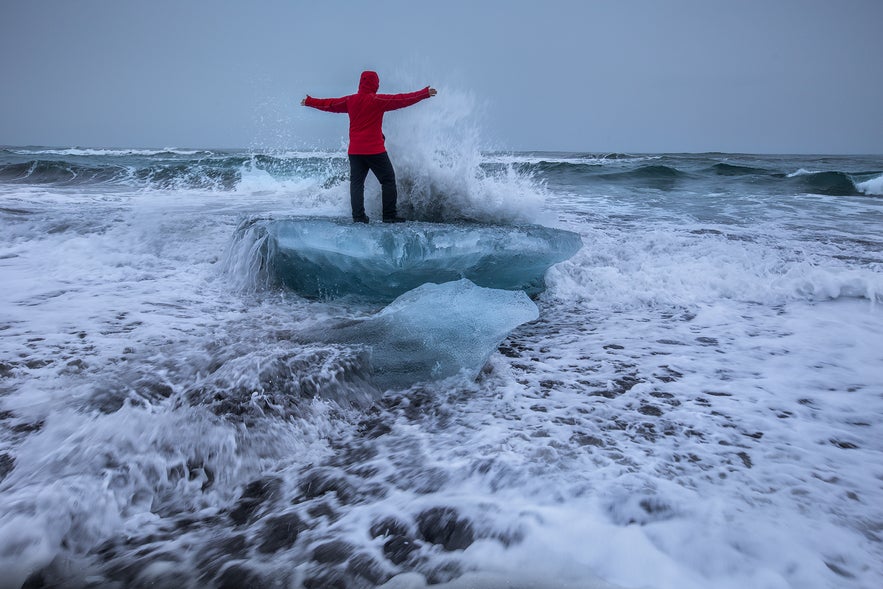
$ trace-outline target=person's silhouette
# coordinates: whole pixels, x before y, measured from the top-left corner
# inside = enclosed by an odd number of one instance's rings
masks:
[[[361,75],[357,93],[339,98],[314,98],[308,95],[301,101],[302,105],[330,112],[349,114],[349,129],[350,195],[354,222],[369,223],[364,207],[364,183],[369,170],[374,173],[381,185],[382,195],[382,214],[384,222],[404,222],[397,214],[397,193],[394,169],[386,151],[382,129],[383,114],[388,111],[403,108],[435,95],[438,91],[428,86],[416,92],[399,94],[378,94],[379,77],[375,71],[364,71]]]

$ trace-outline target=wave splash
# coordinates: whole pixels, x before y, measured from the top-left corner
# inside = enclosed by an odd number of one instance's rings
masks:
[[[489,222],[539,221],[547,192],[531,171],[522,170],[511,163],[488,167],[482,150],[479,126],[473,121],[476,111],[475,101],[469,94],[455,91],[447,91],[431,100],[431,104],[416,107],[389,121],[388,145],[402,190],[399,196],[400,213],[408,218],[426,221],[454,221],[467,220]]]
[[[856,186],[859,191],[866,195],[883,196],[883,174],[857,184]]]

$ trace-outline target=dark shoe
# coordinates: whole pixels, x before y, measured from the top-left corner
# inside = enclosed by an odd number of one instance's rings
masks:
[[[393,217],[383,218],[383,223],[402,223],[406,222],[406,219],[402,218],[395,216],[397,217]]]
[[[359,217],[353,217],[353,222],[356,223],[363,223],[368,224],[369,222],[369,218],[367,215],[363,215]]]

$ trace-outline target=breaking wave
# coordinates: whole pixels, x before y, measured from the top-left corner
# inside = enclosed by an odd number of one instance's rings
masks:
[[[126,174],[126,170],[116,166],[98,165],[77,165],[62,161],[40,160],[33,160],[26,162],[3,165],[0,169],[0,181],[9,182],[18,182],[32,184],[95,184],[115,181]]]
[[[863,182],[859,182],[856,186],[861,193],[868,195],[883,196],[883,175],[879,175]]]
[[[215,154],[203,151],[183,152],[124,150],[107,152],[109,150],[76,150],[75,154],[66,150],[46,150],[36,153],[41,158],[0,164],[0,181],[5,183],[58,186],[107,185],[146,190],[185,189],[219,191],[234,191],[240,189],[255,174],[267,174],[281,182],[297,178],[322,178],[325,185],[341,182],[345,179],[343,159],[320,154],[275,155],[271,154]],[[69,156],[52,158],[53,154]]]
[[[833,196],[852,196],[861,194],[855,182],[848,174],[837,171],[825,171],[813,172],[801,170],[786,176],[787,180],[797,190],[812,194],[819,194]]]

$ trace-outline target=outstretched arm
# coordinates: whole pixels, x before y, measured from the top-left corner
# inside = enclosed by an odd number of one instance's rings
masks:
[[[346,97],[321,99],[322,98],[314,98],[308,95],[301,101],[301,106],[306,106],[329,112],[342,113],[347,112],[347,102]]]
[[[437,94],[437,90],[428,86],[420,90],[412,93],[394,94],[377,94],[376,98],[383,106],[383,111],[389,111],[407,107]]]

